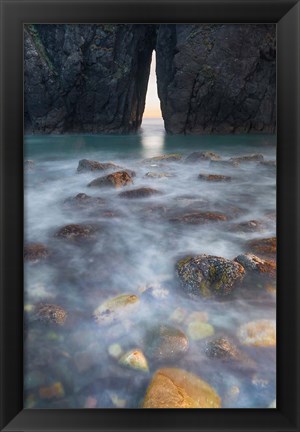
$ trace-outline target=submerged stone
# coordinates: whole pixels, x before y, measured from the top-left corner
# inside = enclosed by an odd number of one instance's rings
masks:
[[[46,259],[49,255],[49,251],[47,247],[44,244],[40,243],[31,243],[24,246],[24,259],[25,261],[36,262]]]
[[[124,171],[118,171],[114,173],[102,177],[98,177],[88,184],[88,187],[110,187],[119,188],[133,183],[132,179],[128,172],[123,170]]]
[[[233,224],[230,228],[231,231],[234,232],[241,233],[256,232],[262,230],[264,227],[263,223],[259,222],[261,221],[253,220],[249,220],[251,221],[247,221],[236,224]]]
[[[64,202],[64,205],[69,207],[86,208],[90,207],[103,206],[106,202],[103,198],[99,197],[92,197],[84,193],[78,193],[76,196],[67,198]]]
[[[141,350],[135,349],[136,350],[131,350],[127,352],[123,355],[122,356],[119,361],[120,365],[128,367],[132,369],[139,370],[144,372],[148,372],[149,370],[148,364],[146,359]]]
[[[101,163],[97,161],[91,160],[83,159],[81,160],[80,160],[78,165],[77,172],[82,173],[80,172],[97,171],[102,171],[110,169],[116,169],[120,168],[119,166],[111,162],[105,163]]]
[[[145,342],[149,356],[153,357],[156,361],[162,361],[167,359],[171,359],[179,357],[185,353],[188,350],[189,344],[188,338],[186,336],[182,331],[174,327],[166,325],[160,325],[148,331]]]
[[[190,154],[190,155],[186,157],[185,162],[190,163],[194,163],[205,160],[211,161],[212,160],[221,160],[221,157],[217,154],[213,152],[207,152],[194,152]]]
[[[155,373],[147,390],[143,403],[143,408],[221,408],[221,398],[210,385],[199,377],[182,369],[172,368],[162,368]]]
[[[263,166],[272,168],[276,168],[276,160],[268,160],[266,161],[260,161],[259,164]]]
[[[272,237],[270,238],[256,239],[248,241],[247,244],[247,249],[253,253],[254,253],[260,257],[265,258],[275,258],[276,254],[276,237]]]
[[[147,172],[144,177],[147,178],[156,178],[160,179],[165,178],[174,177],[174,174],[167,173],[161,172]]]
[[[71,241],[76,240],[88,239],[93,238],[96,232],[96,228],[92,225],[88,224],[69,224],[61,228],[56,232],[55,237],[62,239],[71,240]]]
[[[134,189],[125,191],[120,193],[119,196],[122,198],[136,199],[139,198],[146,198],[151,197],[151,196],[160,194],[160,192],[158,190],[150,188],[142,187],[143,188]]]
[[[183,287],[189,295],[206,298],[213,297],[225,297],[230,295],[238,284],[243,279],[245,271],[243,267],[239,263],[220,257],[202,254],[204,255],[194,256],[196,257],[188,256],[178,261],[176,265],[176,270]]]
[[[249,155],[244,155],[236,157],[230,158],[229,161],[241,163],[246,162],[259,161],[263,161],[264,157],[262,154],[251,154]]]
[[[55,324],[60,326],[64,325],[68,315],[66,311],[60,306],[53,304],[39,304],[35,306],[34,311],[34,319],[41,321],[47,324]]]
[[[231,339],[227,337],[218,337],[206,343],[205,353],[209,359],[215,359],[227,362],[234,362],[235,367],[238,365],[242,367],[247,368],[253,369],[256,367],[256,363],[245,353],[239,349]]]
[[[225,214],[217,212],[192,212],[194,213],[189,213],[175,217],[171,218],[170,222],[176,223],[191,224],[204,224],[210,222],[216,222],[227,221],[227,217]]]
[[[237,334],[240,340],[243,345],[258,347],[276,347],[276,320],[261,319],[261,320],[252,321],[245,324],[240,327]]]
[[[206,322],[196,320],[189,322],[188,329],[188,334],[191,339],[195,340],[199,340],[212,336],[214,333],[214,327],[210,324]]]
[[[203,180],[211,182],[218,182],[231,181],[232,179],[232,177],[224,175],[212,174],[199,174],[198,178],[201,180]]]
[[[109,299],[103,303],[95,310],[93,315],[96,322],[100,324],[103,323],[110,323],[118,319],[120,319],[126,314],[132,312],[132,307],[137,305],[135,304],[139,302],[139,297],[134,294],[123,294],[116,297]]]
[[[256,274],[275,279],[276,275],[276,261],[265,260],[258,257],[252,254],[242,254],[238,256],[233,260],[242,265],[249,274]]]
[[[169,162],[178,161],[182,159],[182,154],[176,153],[172,153],[174,154],[167,154],[153,157],[143,160],[143,162],[147,163],[163,161],[164,162]]]

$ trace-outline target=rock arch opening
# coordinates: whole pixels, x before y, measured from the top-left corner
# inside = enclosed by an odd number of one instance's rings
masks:
[[[146,94],[145,106],[143,116],[143,121],[147,119],[162,119],[162,114],[160,100],[158,96],[157,78],[156,71],[156,52],[157,51],[153,50],[152,54],[148,84]]]

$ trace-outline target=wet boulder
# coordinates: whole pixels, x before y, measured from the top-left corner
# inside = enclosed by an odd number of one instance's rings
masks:
[[[174,368],[162,368],[155,373],[145,395],[142,407],[145,408],[221,408],[221,398],[209,384],[196,375],[193,374],[182,369]]]
[[[225,214],[217,212],[191,212],[193,213],[189,213],[171,218],[170,222],[174,223],[185,224],[190,224],[194,225],[203,224],[211,222],[218,222],[227,221],[227,217]]]
[[[243,279],[245,271],[243,267],[239,263],[225,258],[203,254],[194,257],[192,256],[188,256],[178,261],[176,265],[176,271],[182,286],[187,293],[193,296],[205,298],[215,297],[218,298],[223,298],[229,296]]]
[[[264,258],[268,258],[275,259],[276,253],[276,237],[272,237],[268,238],[264,238],[254,239],[247,242],[247,250],[248,250],[258,256]]]
[[[172,174],[164,172],[147,172],[144,177],[147,178],[162,179],[167,178],[174,177],[174,174]]]
[[[105,163],[103,163],[96,161],[93,160],[81,159],[78,164],[77,171],[78,173],[94,171],[102,171],[110,169],[116,169],[120,168],[119,166],[111,162]]]
[[[234,260],[235,261],[242,265],[248,274],[253,275],[265,276],[267,278],[276,279],[276,262],[273,260],[265,260],[258,257],[252,254],[247,254],[242,254],[237,256]]]
[[[252,220],[248,221],[242,222],[235,224],[234,224],[230,227],[230,231],[238,233],[248,233],[255,232],[263,230],[264,226],[265,225],[261,222],[256,220]]]
[[[96,230],[95,226],[88,224],[68,224],[59,229],[55,234],[55,237],[58,238],[72,241],[79,240],[90,239],[94,237],[96,232]]]
[[[103,198],[99,197],[92,197],[84,193],[78,193],[76,196],[67,198],[64,202],[64,206],[66,207],[75,208],[85,208],[103,206],[106,202]]]
[[[194,152],[187,156],[185,160],[186,163],[196,163],[200,161],[210,161],[215,160],[213,161],[221,160],[221,157],[217,154],[216,153],[207,151],[208,152]]]
[[[172,153],[174,154],[169,154],[161,155],[145,159],[146,160],[143,160],[144,163],[161,162],[173,162],[180,161],[182,158],[182,154],[176,153]]]
[[[244,352],[236,346],[236,344],[229,338],[224,336],[215,338],[207,342],[205,348],[205,353],[208,358],[212,359],[216,359],[221,361],[231,363],[235,367],[241,367],[246,368],[255,369],[257,363],[252,359]]]
[[[237,335],[240,341],[243,345],[255,347],[276,347],[276,320],[262,319],[260,320],[252,321],[240,326]]]
[[[135,199],[143,198],[147,198],[150,197],[154,195],[158,195],[161,193],[157,190],[152,188],[142,187],[141,188],[129,190],[122,192],[118,195],[122,198]]]
[[[260,165],[266,167],[272,168],[276,168],[276,160],[268,160],[264,161],[260,161],[259,164]]]
[[[118,171],[114,173],[102,177],[98,177],[88,184],[88,187],[110,187],[119,188],[133,183],[132,178],[128,173],[129,172],[122,170],[124,171]]]
[[[265,160],[263,155],[258,153],[259,154],[254,154],[244,155],[236,157],[230,158],[229,161],[234,162],[242,163],[247,162],[256,162]]]
[[[147,353],[149,356],[157,361],[161,361],[175,359],[181,356],[188,351],[189,343],[187,336],[180,330],[174,327],[167,325],[158,325],[147,332],[145,340],[145,345],[147,348]]]
[[[46,324],[53,324],[61,326],[64,325],[68,315],[65,309],[58,305],[54,304],[46,304],[42,303],[35,306],[34,311],[34,319],[35,319],[42,322]]]
[[[222,182],[231,181],[232,179],[232,177],[224,175],[212,174],[199,174],[198,179],[210,182]]]
[[[47,247],[44,244],[40,243],[31,243],[24,246],[24,260],[36,263],[37,262],[46,259],[49,255],[49,251]]]
[[[232,159],[228,160],[210,160],[210,166],[218,168],[226,168],[239,167],[240,164],[238,160],[234,159],[235,160]]]
[[[93,316],[97,324],[109,324],[113,322],[121,319],[129,313],[133,312],[139,301],[139,297],[134,294],[123,294],[116,297],[108,299],[104,302],[94,311]]]

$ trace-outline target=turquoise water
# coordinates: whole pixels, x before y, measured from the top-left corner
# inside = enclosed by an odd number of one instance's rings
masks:
[[[208,359],[204,353],[205,339],[195,340],[189,335],[189,315],[193,312],[205,312],[216,336],[225,335],[237,340],[237,330],[240,325],[256,319],[276,319],[276,299],[273,293],[265,292],[259,297],[256,292],[238,295],[233,299],[225,302],[207,301],[190,299],[178,286],[174,269],[177,259],[187,254],[210,254],[232,259],[244,251],[247,240],[276,236],[274,213],[276,208],[276,169],[253,162],[244,163],[237,168],[211,165],[208,160],[189,165],[183,162],[161,162],[143,163],[144,159],[169,153],[182,153],[184,158],[195,151],[214,151],[224,159],[254,153],[262,153],[265,160],[276,160],[276,137],[268,135],[224,136],[166,136],[161,121],[145,120],[139,135],[97,136],[78,135],[72,136],[26,136],[24,142],[25,159],[34,161],[34,167],[25,172],[25,242],[45,243],[51,252],[51,258],[37,263],[25,263],[26,336],[25,343],[25,406],[29,408],[108,408],[119,407],[134,408],[139,407],[154,371],[161,366],[179,367],[194,373],[212,385],[221,397],[223,408],[267,408],[276,397],[276,378],[275,349],[243,347],[243,351],[257,363],[254,368],[238,368],[231,364]],[[183,331],[189,339],[189,350],[177,359],[158,364],[151,356],[147,358],[150,371],[146,373],[124,368],[110,353],[110,345],[117,344],[125,352],[133,348],[147,352],[145,333],[156,324],[169,324]],[[118,190],[90,188],[86,185],[102,173],[89,172],[80,174],[76,171],[79,159],[90,159],[105,162],[111,161],[125,168],[135,170],[134,187],[149,187],[157,189],[162,194],[139,200],[120,199]],[[107,299],[125,293],[134,294],[142,298],[135,312],[111,325],[97,326],[92,316],[95,309]],[[97,223],[100,229],[95,241],[79,245],[55,238],[55,234],[60,227],[72,223]],[[218,211],[229,215],[235,208],[239,210],[225,222],[200,225],[175,225],[169,222],[172,217],[196,211]],[[45,326],[34,319],[33,308],[39,303],[55,303],[68,311],[68,323],[64,326]],[[64,200],[82,193],[105,200],[101,208],[77,208],[65,206]],[[231,225],[250,220],[261,221],[261,229],[256,232],[236,232]],[[232,182],[211,183],[198,180],[198,174],[219,174],[232,176]],[[60,390],[57,395],[46,397],[40,390],[58,384]],[[170,176],[161,178],[145,177],[148,172],[165,173]]]

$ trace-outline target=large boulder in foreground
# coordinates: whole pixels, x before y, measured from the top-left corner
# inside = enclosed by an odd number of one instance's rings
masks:
[[[221,399],[214,389],[206,382],[197,376],[182,369],[172,368],[162,368],[155,373],[147,390],[142,407],[145,408],[221,408]]]
[[[204,255],[192,256],[188,256],[178,261],[176,265],[176,270],[182,285],[189,295],[205,298],[216,297],[220,298],[229,296],[233,292],[235,288],[243,279],[245,271],[243,267],[238,263],[225,258],[203,254]]]
[[[98,177],[88,184],[88,187],[110,187],[119,188],[133,183],[130,174],[126,171],[118,171],[116,172],[102,177]]]

